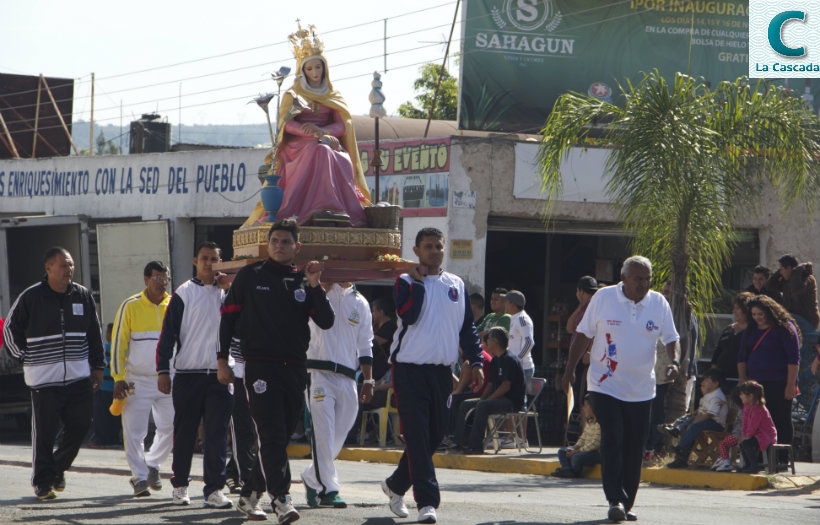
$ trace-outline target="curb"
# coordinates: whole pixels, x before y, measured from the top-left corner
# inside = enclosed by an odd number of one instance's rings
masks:
[[[820,476],[795,476],[755,474],[725,473],[688,469],[671,469],[660,467],[643,467],[640,479],[645,482],[676,486],[730,490],[754,491],[770,488],[781,490],[800,489],[820,485]],[[514,457],[503,455],[491,455],[434,454],[433,460],[435,467],[488,472],[547,476],[560,466],[559,462],[543,457]],[[385,449],[361,447],[345,447],[340,453],[337,459],[348,461],[363,461],[386,464],[397,464],[403,453],[402,449]],[[124,463],[122,467],[106,467],[75,463],[70,470],[78,472],[130,476],[130,471]],[[309,445],[291,443],[288,447],[288,458],[301,459],[310,454]],[[32,462],[13,459],[0,459],[0,465],[5,465],[30,468]],[[583,478],[601,479],[600,464],[587,471]],[[191,475],[192,479],[202,480],[200,475]],[[161,476],[169,480],[170,472]]]
[[[670,469],[659,467],[643,467],[641,481],[667,485],[749,491],[764,489],[770,486],[769,476],[760,474],[721,473],[688,469]],[[558,461],[536,458],[483,455],[436,454],[433,458],[435,467],[489,472],[537,475],[548,475],[560,466]],[[393,464],[397,463],[403,451],[396,449],[384,449],[350,447],[342,449],[337,459],[343,460]],[[309,446],[293,444],[288,447],[289,457],[303,457],[310,453]],[[585,474],[584,478],[601,479],[600,465],[596,465]],[[809,484],[816,482],[811,476],[805,478]]]

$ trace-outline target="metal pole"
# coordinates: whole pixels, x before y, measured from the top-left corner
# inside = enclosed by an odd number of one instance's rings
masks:
[[[93,134],[94,122],[94,87],[95,75],[92,71],[91,78],[91,105],[90,128],[90,139],[89,156],[93,156],[94,144]]]
[[[428,134],[430,125],[434,112],[442,78],[445,66],[449,53],[450,46],[457,17],[458,9],[460,4],[460,0],[457,0],[456,6],[449,36],[442,65],[440,70],[435,92],[427,122],[424,135],[425,139]]]
[[[35,158],[36,154],[37,137],[38,135],[39,118],[40,104],[41,100],[42,84],[38,78],[37,102],[36,100],[35,118],[33,138],[32,151],[31,158]]]
[[[55,99],[48,85],[46,80],[41,73],[40,78],[42,83],[51,101],[56,114],[61,123],[63,129],[75,153],[75,155],[79,156],[79,152],[74,141],[62,115]]]
[[[181,132],[182,128],[181,115],[181,99],[182,93],[181,89],[183,84],[180,82],[178,88],[178,119],[179,123],[178,130],[178,143],[181,143]]]
[[[15,158],[21,158],[17,150],[9,130],[3,117],[1,112],[0,114],[0,123],[7,138],[10,150]]]
[[[373,163],[375,179],[375,196],[372,200],[374,205],[378,203],[380,194],[379,177],[381,161],[379,146],[379,118],[375,118],[375,145]]]

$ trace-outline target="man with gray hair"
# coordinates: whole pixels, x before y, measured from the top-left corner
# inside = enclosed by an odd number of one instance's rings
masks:
[[[661,294],[651,290],[651,262],[643,256],[632,256],[623,263],[620,283],[600,289],[592,298],[572,342],[562,384],[566,393],[572,384],[575,366],[592,341],[588,383],[593,410],[601,428],[601,461],[603,489],[609,504],[608,518],[614,522],[638,520],[632,511],[640,480],[643,449],[648,434],[650,404],[655,395],[655,344],[660,339],[672,360],[665,373],[671,380],[678,375],[678,337],[670,306]]]

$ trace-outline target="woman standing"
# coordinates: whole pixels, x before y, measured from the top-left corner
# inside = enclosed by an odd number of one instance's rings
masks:
[[[756,296],[749,292],[741,292],[733,299],[733,323],[729,324],[722,332],[718,341],[711,360],[711,365],[720,369],[725,379],[722,388],[727,395],[738,383],[738,354],[745,331],[748,325],[747,318],[749,310],[749,302]]]
[[[793,319],[786,310],[771,298],[761,295],[750,300],[747,321],[748,326],[743,335],[738,356],[737,366],[739,382],[743,383],[749,379],[759,382],[764,388],[768,400],[767,405],[776,427],[779,443],[791,444],[793,437],[791,410],[792,401],[795,395],[799,359],[800,333]]]

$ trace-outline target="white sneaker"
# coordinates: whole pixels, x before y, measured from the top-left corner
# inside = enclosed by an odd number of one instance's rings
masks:
[[[237,510],[238,510],[246,515],[248,520],[255,521],[259,521],[266,520],[267,516],[260,506],[261,492],[258,492],[246,498],[241,496],[237,505]]]
[[[288,493],[288,495],[282,496],[272,502],[278,517],[278,523],[281,525],[287,524],[295,521],[299,519],[300,515],[293,505],[291,497]]]
[[[718,466],[715,470],[718,472],[726,472],[734,470],[734,466],[729,458],[723,460],[722,464]]]
[[[714,471],[717,470],[724,462],[724,458],[720,457],[718,457],[718,458],[713,464],[710,469]]]
[[[391,511],[397,516],[401,518],[405,518],[409,516],[408,508],[405,504],[403,495],[396,494],[388,487],[386,480],[381,481],[381,487],[385,495],[386,495],[390,498],[389,505]],[[435,518],[435,512],[433,514]]]
[[[224,509],[232,508],[233,504],[231,500],[224,495],[221,490],[215,490],[209,494],[204,503],[205,507]]]
[[[191,501],[188,492],[188,486],[183,486],[181,487],[175,487],[173,490],[173,498],[172,503],[178,505],[190,505]]]
[[[436,523],[437,520],[435,508],[431,506],[426,506],[419,510],[419,513],[417,522],[423,524],[431,524]]]

